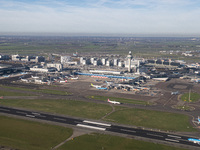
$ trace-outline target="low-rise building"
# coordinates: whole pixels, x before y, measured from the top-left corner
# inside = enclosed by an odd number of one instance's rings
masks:
[[[20,61],[21,59],[21,58],[18,54],[16,55],[11,55],[12,62],[13,61]]]
[[[101,61],[102,65],[106,65],[107,59],[108,58],[102,58]]]
[[[7,55],[0,55],[0,60],[9,60],[11,58]]]
[[[109,66],[107,67],[111,66],[111,60],[109,60],[106,62],[106,66]]]
[[[57,71],[62,71],[63,67],[64,66],[60,63],[48,63],[47,66],[47,68],[52,68],[52,67],[57,69]]]
[[[94,60],[93,65],[96,66],[101,65],[101,60]]]
[[[116,66],[118,65],[119,59],[114,59],[114,61],[113,65]]]
[[[124,62],[123,61],[119,61],[118,63],[118,67],[124,67]]]
[[[71,56],[61,56],[61,64],[63,64],[67,63],[71,61]]]
[[[85,65],[89,65],[90,63],[90,59],[82,57],[80,59],[80,64]]]

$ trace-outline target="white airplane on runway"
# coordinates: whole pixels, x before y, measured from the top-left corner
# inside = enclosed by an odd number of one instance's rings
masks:
[[[190,141],[194,143],[196,143],[200,145],[200,139],[190,138],[187,140]]]
[[[192,121],[198,124],[200,124],[200,117],[198,115],[197,121]]]
[[[110,101],[108,98],[108,102],[114,104],[120,104],[120,102],[114,101]]]

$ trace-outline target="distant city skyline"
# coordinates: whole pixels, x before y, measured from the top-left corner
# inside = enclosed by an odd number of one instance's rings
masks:
[[[0,0],[0,33],[40,33],[38,32],[47,33],[62,33],[93,34],[124,34],[163,35],[200,35],[200,21],[199,17],[200,13],[200,4],[199,0],[55,0]]]

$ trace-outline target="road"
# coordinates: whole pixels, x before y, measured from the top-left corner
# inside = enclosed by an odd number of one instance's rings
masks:
[[[0,112],[3,113],[31,118],[55,122],[71,125],[82,128],[87,128],[93,130],[103,131],[107,131],[116,133],[123,134],[131,136],[135,136],[147,138],[164,141],[169,142],[182,144],[191,146],[200,147],[200,145],[188,141],[188,138],[196,138],[194,137],[183,136],[167,133],[147,130],[134,128],[116,125],[115,125],[93,121],[80,119],[70,118],[72,117],[66,117],[50,114],[32,111],[18,109],[1,106],[0,107]]]

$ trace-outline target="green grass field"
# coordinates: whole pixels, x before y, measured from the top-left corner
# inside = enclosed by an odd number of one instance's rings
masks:
[[[11,117],[0,116],[0,145],[2,146],[6,146],[22,150],[48,150],[62,142],[72,135],[73,130],[68,128],[57,126],[51,125],[43,123],[34,122],[25,120],[11,118]]]
[[[179,109],[185,111],[187,111],[188,109],[188,111],[196,109],[190,106],[184,105],[181,106],[177,106],[174,108]]]
[[[103,120],[108,121],[112,121],[118,123],[132,125],[145,127],[164,130],[180,131],[187,132],[196,131],[189,123],[189,117],[184,115],[172,113],[163,112],[146,110],[142,109],[126,109],[120,106],[115,106],[117,111],[108,116]],[[11,100],[5,99],[0,100],[2,105],[25,108],[40,111],[54,113],[67,115],[86,118],[95,119],[101,119],[103,116],[112,111],[112,107],[110,105],[102,104],[91,103],[79,101],[59,100],[27,100],[9,99]]]
[[[50,94],[59,95],[70,95],[71,93],[64,91],[59,90],[45,89],[39,89],[41,90],[36,90],[37,92],[42,93]]]
[[[0,100],[2,105],[17,107],[26,108],[41,111],[55,113],[67,115],[75,116],[79,117],[95,119],[99,119],[108,113],[112,110],[112,107],[108,105],[104,104],[89,103],[87,102],[63,100],[47,100],[43,99],[41,100],[37,99],[33,100],[17,99],[9,99],[11,100],[5,99],[1,99],[3,100]]]
[[[190,101],[189,98],[189,93],[186,93],[182,95],[181,98],[182,101],[193,102],[195,102],[199,100],[200,98],[200,94],[196,93],[190,93]]]
[[[107,121],[112,121],[118,123],[138,126],[150,128],[159,129],[167,131],[175,131],[190,132],[197,131],[190,125],[189,121],[189,117],[185,115],[173,113],[164,112],[148,110],[140,109],[124,109],[126,110],[121,110],[113,113],[104,119]]]
[[[88,98],[99,100],[107,101],[107,99],[108,99],[120,102],[121,103],[135,104],[144,105],[149,105],[153,104],[149,102],[136,100],[123,98],[116,97],[112,97],[100,96],[94,95],[96,96],[88,96]]]
[[[119,123],[145,127],[157,129],[167,130],[180,131],[190,132],[191,131],[195,131],[189,123],[189,119],[188,116],[177,114],[163,112],[146,110],[140,109],[128,109],[119,105],[115,106],[115,112],[103,119],[106,121],[111,121]],[[53,100],[39,99],[0,99],[0,103],[7,106],[25,108],[40,111],[60,114],[93,119],[100,119],[108,113],[112,111],[112,106],[105,104],[101,104],[91,103],[80,101],[59,100],[51,99]],[[9,90],[0,90],[0,96],[26,96],[26,91],[31,91],[37,92],[39,91],[48,93],[57,92],[57,90],[42,89],[42,90],[29,89],[14,87],[5,87],[3,88],[11,89],[20,90],[20,92],[9,92]],[[93,99],[97,99],[106,101],[109,97],[112,100],[118,101],[124,103],[132,103],[137,104],[146,105],[147,103],[143,101],[139,101],[128,99],[112,97],[98,96],[90,96],[89,98]],[[57,93],[58,95],[63,94],[61,93]],[[192,99],[194,94],[191,94]],[[63,90],[59,92],[64,92]]]
[[[34,96],[34,94],[23,93],[19,92],[14,92],[6,90],[0,90],[0,96]]]
[[[0,86],[3,87],[6,91],[6,89],[19,90],[22,92],[26,93],[26,91],[38,93],[55,94],[53,95],[68,95],[72,94],[66,91],[57,90],[49,89],[31,89],[18,87],[6,86]],[[9,96],[13,96],[11,95],[6,95]]]
[[[60,150],[102,150],[183,150],[182,148],[178,148],[164,145],[147,142],[135,140],[133,139],[124,138],[110,135],[100,134],[91,134],[89,135],[85,135],[78,137],[74,138],[74,139],[69,141],[65,144],[57,149]]]

